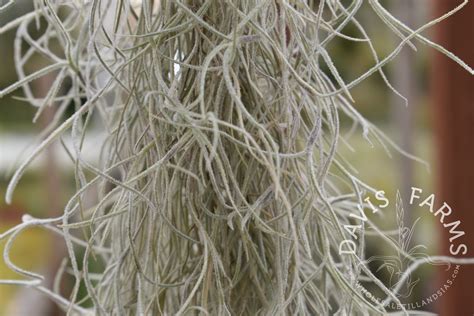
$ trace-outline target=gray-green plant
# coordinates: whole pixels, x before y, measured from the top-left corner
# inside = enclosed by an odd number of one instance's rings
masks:
[[[35,120],[47,106],[56,106],[56,114],[36,149],[23,161],[11,179],[6,198],[10,203],[15,187],[32,161],[47,147],[70,133],[74,145],[63,145],[73,162],[77,189],[59,217],[42,219],[24,215],[22,223],[0,235],[6,242],[3,261],[24,279],[4,280],[0,283],[30,286],[46,294],[70,314],[96,314],[100,315],[145,314],[275,315],[279,314],[346,315],[384,313],[389,301],[399,302],[396,288],[388,288],[372,274],[364,257],[365,247],[362,231],[357,242],[357,255],[339,255],[338,244],[347,237],[342,225],[351,223],[350,212],[365,203],[361,197],[375,190],[361,181],[337,150],[345,139],[340,132],[340,117],[348,117],[366,138],[406,154],[354,108],[351,89],[373,74],[381,76],[389,89],[399,94],[388,80],[383,69],[405,46],[415,50],[417,42],[432,47],[449,57],[472,74],[473,70],[457,57],[421,33],[461,9],[467,1],[440,17],[414,30],[395,17],[377,0],[310,0],[306,1],[264,0],[160,0],[140,1],[118,0],[34,0],[34,10],[0,27],[0,34],[16,28],[15,63],[19,80],[0,91],[0,97],[22,88],[25,99],[38,110]],[[14,240],[25,230],[38,225],[62,236],[67,246],[68,259],[58,272],[54,288],[45,288],[40,274],[22,269],[9,259]],[[373,58],[373,66],[350,83],[344,81],[327,48],[337,38],[368,46]],[[365,5],[401,40],[388,56],[379,57],[358,13]],[[108,136],[100,149],[100,161],[96,165],[83,157],[83,144],[94,116]],[[377,304],[367,299],[354,285],[361,277],[370,280],[386,294],[386,300]],[[45,98],[36,98],[30,83],[48,74],[56,76]],[[48,65],[34,72],[27,71],[26,64],[37,55],[49,61]],[[74,279],[73,290],[64,296],[59,290],[60,280],[67,274]],[[412,261],[399,284],[424,262],[399,249]],[[96,205],[86,207],[85,194],[93,190],[98,196]],[[366,229],[376,230],[384,240],[391,240],[371,222]],[[347,25],[357,30],[357,37],[344,34]],[[43,26],[40,37],[32,37],[30,30]],[[75,113],[63,120],[64,114],[71,105]],[[80,284],[86,287],[87,295],[79,298]],[[471,261],[441,257],[437,259],[467,263]],[[91,299],[92,308],[82,304]]]

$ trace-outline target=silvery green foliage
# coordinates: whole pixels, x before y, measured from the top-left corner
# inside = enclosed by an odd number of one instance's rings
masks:
[[[180,0],[172,1],[34,0],[35,10],[1,27],[0,33],[16,28],[15,62],[20,81],[0,91],[0,98],[21,87],[30,104],[38,108],[38,116],[46,106],[57,106],[57,113],[42,142],[17,170],[8,188],[7,201],[11,201],[15,187],[31,161],[49,145],[66,134],[72,134],[74,148],[67,148],[75,164],[77,191],[58,218],[40,219],[25,216],[22,223],[0,236],[8,241],[3,256],[8,266],[24,278],[20,280],[4,280],[0,283],[27,285],[44,292],[71,314],[179,314],[198,313],[218,315],[331,314],[348,315],[384,312],[384,305],[369,302],[353,285],[362,277],[371,279],[387,296],[385,303],[398,300],[396,294],[373,276],[364,259],[364,239],[358,240],[358,256],[339,256],[337,247],[347,234],[341,227],[349,222],[350,210],[363,203],[361,196],[374,190],[357,179],[346,162],[338,154],[340,115],[350,117],[366,137],[399,149],[353,107],[350,89],[377,71],[395,94],[382,69],[404,47],[422,43],[442,52],[472,73],[472,68],[420,33],[462,8],[467,1],[445,15],[413,31],[394,17],[376,0],[332,1]],[[65,298],[55,289],[44,288],[41,275],[18,268],[8,255],[15,238],[25,230],[39,225],[62,235],[68,248],[68,263],[57,274],[70,273],[76,280],[71,294]],[[375,65],[352,82],[344,82],[326,47],[336,38],[359,42],[371,50]],[[386,57],[378,57],[362,21],[354,17],[364,4],[400,38],[400,44]],[[99,166],[82,158],[82,142],[93,114],[98,117],[108,136],[102,147]],[[30,82],[52,72],[56,76],[45,98],[35,99]],[[24,66],[38,53],[49,61],[49,65],[30,74]],[[94,308],[83,307],[77,289],[83,283]],[[84,207],[84,194],[94,189],[99,197],[97,205]],[[46,22],[46,28],[39,38],[32,38],[28,28]],[[348,24],[358,29],[358,37],[349,37],[342,32]],[[64,121],[60,119],[69,105],[75,105],[75,113]],[[103,268],[100,272],[88,272],[92,261]],[[406,275],[422,263],[414,259]],[[77,249],[85,252],[81,264],[78,260]]]

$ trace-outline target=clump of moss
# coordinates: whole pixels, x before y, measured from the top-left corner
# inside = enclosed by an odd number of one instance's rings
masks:
[[[0,236],[8,239],[4,254],[7,266],[25,277],[25,281],[6,280],[1,282],[33,286],[49,295],[66,310],[83,314],[184,314],[188,313],[252,315],[259,314],[331,314],[349,315],[360,312],[383,312],[385,308],[368,300],[353,286],[360,277],[372,279],[392,300],[398,302],[397,296],[373,276],[364,261],[364,242],[359,240],[357,256],[340,256],[337,248],[347,233],[341,228],[350,221],[349,210],[364,204],[361,197],[373,189],[358,180],[338,153],[340,115],[347,116],[369,137],[394,145],[353,107],[350,89],[377,71],[394,92],[382,69],[405,46],[416,40],[438,49],[472,72],[461,60],[421,35],[424,30],[462,7],[416,30],[412,30],[395,18],[375,0],[367,1],[374,13],[401,38],[400,45],[384,59],[378,57],[361,21],[354,18],[364,1],[356,0],[344,5],[345,1],[214,1],[210,0],[146,1],[38,1],[33,11],[4,26],[1,32],[17,27],[15,54],[19,81],[0,92],[0,97],[21,87],[30,103],[41,111],[52,104],[58,107],[56,118],[45,133],[45,139],[14,175],[7,194],[9,200],[18,181],[29,164],[43,149],[69,131],[74,139],[74,148],[66,148],[75,164],[77,191],[58,218],[46,219],[25,218],[22,224]],[[68,298],[41,285],[41,275],[21,269],[9,260],[8,254],[15,237],[30,226],[42,226],[62,234],[68,248],[69,266],[58,273],[70,273],[75,279],[74,288]],[[373,53],[374,66],[351,83],[344,82],[325,47],[337,37],[367,45]],[[82,144],[93,116],[97,117],[108,136],[101,150],[100,164],[96,165],[83,159]],[[29,84],[47,73],[55,73],[56,78],[45,98],[35,99]],[[51,63],[37,72],[26,74],[23,65],[36,54],[41,55]],[[28,26],[40,20],[48,22],[44,33],[34,40],[28,33]],[[94,308],[83,308],[77,291],[83,282]],[[97,193],[98,203],[91,207],[84,207],[85,193],[91,190]],[[359,38],[344,35],[344,29],[350,23],[359,31]],[[63,122],[60,117],[72,103],[76,112]],[[104,268],[99,271],[89,272],[93,260]],[[83,248],[84,254],[81,265],[75,251]]]

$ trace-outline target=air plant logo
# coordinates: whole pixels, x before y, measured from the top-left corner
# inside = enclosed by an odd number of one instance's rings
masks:
[[[392,238],[392,240],[397,246],[397,254],[390,255],[374,256],[370,257],[366,263],[379,262],[382,264],[378,267],[377,272],[385,268],[389,274],[389,285],[392,290],[401,285],[401,289],[397,294],[400,298],[409,298],[412,294],[414,287],[419,283],[420,279],[418,278],[414,278],[411,273],[403,280],[403,276],[410,263],[409,257],[414,258],[424,257],[429,258],[429,255],[425,252],[427,248],[426,246],[422,244],[412,245],[412,242],[416,225],[420,219],[420,216],[415,220],[411,227],[407,227],[404,219],[405,215],[405,211],[402,198],[400,193],[397,189],[396,200],[396,215],[397,231],[396,238]],[[436,264],[436,262],[430,262],[430,264]]]
[[[371,287],[364,286],[362,280],[356,283],[356,287],[366,298],[374,303],[383,305],[390,310],[419,310],[439,299],[452,285],[460,270],[460,265],[452,265],[448,262],[433,259],[426,245],[415,241],[415,233],[420,226],[421,216],[412,221],[407,220],[407,210],[399,190],[397,190],[395,201],[394,220],[395,229],[390,230],[385,236],[385,240],[390,244],[392,250],[383,249],[384,254],[371,255],[363,261],[380,279],[385,287],[391,292],[396,299],[382,298],[382,294],[375,294],[367,289]],[[461,241],[466,232],[460,229],[461,224],[460,220],[453,220],[454,214],[450,206],[445,201],[440,208],[435,209],[435,195],[431,194],[426,197],[422,196],[423,190],[412,186],[409,202],[410,207],[416,206],[428,210],[440,223],[444,229],[449,230],[449,240],[450,244],[449,251],[451,255],[466,255],[469,248]],[[416,261],[422,261],[429,265],[444,266],[449,275],[445,282],[428,296],[421,298],[420,290],[416,287],[420,284],[420,276],[411,268]],[[376,207],[368,198],[364,199],[374,214],[379,213],[381,209],[386,209],[391,204],[384,191],[378,191],[375,198],[380,202]],[[355,240],[344,240],[340,245],[339,254],[355,254],[357,246]],[[370,222],[366,214],[364,206],[358,205],[359,214],[351,214],[351,217],[358,219],[366,223]],[[344,226],[345,230],[354,233],[354,227],[362,226],[350,224]]]

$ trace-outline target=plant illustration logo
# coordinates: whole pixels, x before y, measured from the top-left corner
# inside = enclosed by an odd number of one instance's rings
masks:
[[[364,231],[364,237],[366,241],[374,246],[363,262],[393,295],[396,299],[385,297],[379,286],[374,285],[371,279],[366,280],[362,278],[354,286],[372,303],[384,305],[388,310],[399,310],[403,308],[409,310],[421,310],[441,297],[449,290],[459,273],[460,265],[453,265],[448,262],[437,259],[433,254],[433,247],[417,241],[416,233],[423,230],[423,225],[427,226],[425,220],[431,216],[436,218],[443,229],[447,229],[449,233],[449,251],[451,255],[465,255],[468,251],[466,244],[462,243],[462,237],[466,234],[461,228],[462,224],[459,220],[455,220],[455,215],[451,207],[445,201],[439,209],[435,208],[436,197],[433,193],[424,197],[420,188],[412,187],[408,205],[410,213],[399,190],[396,191],[394,208],[389,208],[391,204],[384,191],[378,191],[375,196],[379,204],[372,203],[368,197],[364,199],[366,205],[358,205],[358,214],[351,214],[354,218],[362,220],[363,224],[369,226]],[[441,267],[450,275],[441,286],[437,288],[428,295],[422,293],[421,281],[426,275],[427,270],[434,271],[428,266]],[[366,213],[369,208],[373,214],[381,214],[383,209],[384,221],[390,223],[391,229],[382,231],[377,228],[374,232],[371,228],[374,224]],[[357,241],[360,237],[342,241],[339,250],[341,254],[357,254]],[[361,223],[345,225],[344,229],[354,237],[354,227],[362,227]],[[424,262],[425,273],[421,273],[412,267],[415,262]],[[416,208],[424,214],[411,220],[409,215],[413,216]],[[387,247],[381,247],[380,239],[383,234]]]

